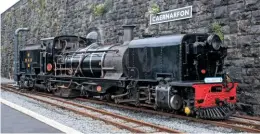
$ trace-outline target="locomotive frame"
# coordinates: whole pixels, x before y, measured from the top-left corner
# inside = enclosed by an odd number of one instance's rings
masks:
[[[38,48],[26,48],[20,51],[21,57],[20,61],[22,64],[18,78],[20,88],[36,88],[39,90],[50,92],[61,97],[76,97],[80,96],[91,97],[97,97],[118,103],[125,103],[137,106],[147,106],[156,109],[164,109],[170,111],[179,112],[205,119],[227,119],[234,111],[234,105],[236,101],[236,91],[237,85],[223,70],[224,59],[227,54],[226,49],[217,35],[201,34],[171,35],[167,36],[155,37],[133,40],[133,26],[124,26],[124,42],[122,45],[118,44],[105,46],[98,42],[98,33],[92,32],[86,38],[75,36],[61,36],[50,38],[42,39]],[[24,57],[29,53],[35,56],[30,63],[25,61]],[[39,66],[27,66],[32,63]],[[40,52],[39,57],[36,53]]]

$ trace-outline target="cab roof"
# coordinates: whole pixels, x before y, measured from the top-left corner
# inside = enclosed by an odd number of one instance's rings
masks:
[[[84,41],[88,40],[84,37],[83,37],[72,35],[60,35],[62,36],[50,37],[46,38],[42,38],[41,41],[52,40],[65,39],[75,39],[76,38]]]
[[[37,44],[29,44],[24,47],[25,48],[20,49],[20,51],[24,51],[33,50],[40,50],[41,49],[41,45]]]
[[[179,35],[175,35],[163,36],[147,38],[134,40],[130,41],[129,46],[129,48],[137,48],[150,47],[167,46],[180,45],[184,36],[185,36],[185,34],[181,34]]]

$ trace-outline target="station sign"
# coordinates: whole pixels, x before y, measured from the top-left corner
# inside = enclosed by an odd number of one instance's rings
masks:
[[[179,20],[190,18],[192,18],[192,6],[188,6],[186,7],[180,8],[172,10],[162,12],[155,14],[151,14],[150,17],[150,25],[155,24],[161,23],[174,21]]]

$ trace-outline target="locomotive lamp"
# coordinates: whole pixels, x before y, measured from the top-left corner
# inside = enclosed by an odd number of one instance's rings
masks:
[[[213,49],[217,51],[218,50],[219,50],[222,44],[222,42],[219,36],[218,36],[214,34],[212,35],[210,35],[207,39],[207,43],[211,46],[212,46]]]
[[[184,111],[186,115],[190,115],[191,113],[191,111],[189,107],[186,107],[185,106]]]

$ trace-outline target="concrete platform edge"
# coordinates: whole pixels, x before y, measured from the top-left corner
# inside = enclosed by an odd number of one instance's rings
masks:
[[[0,102],[14,109],[30,116],[44,123],[48,124],[48,125],[53,127],[65,133],[82,134],[84,133],[78,131],[74,129],[64,125],[60,123],[45,117],[32,111],[20,106],[8,101],[4,99],[0,98]]]

